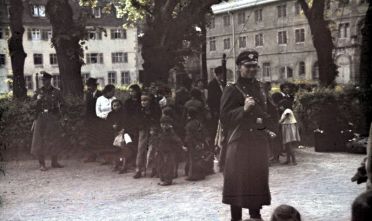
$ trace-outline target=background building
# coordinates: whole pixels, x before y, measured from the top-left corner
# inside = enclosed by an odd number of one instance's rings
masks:
[[[138,44],[138,35],[136,27],[125,29],[121,26],[126,22],[123,18],[119,18],[114,9],[108,13],[104,11],[105,3],[98,4],[96,8],[83,8],[78,5],[78,1],[71,1],[74,11],[74,17],[81,13],[88,13],[89,18],[86,23],[87,33],[87,40],[84,46],[84,59],[86,64],[82,66],[81,72],[84,81],[89,77],[93,77],[98,78],[100,85],[110,84],[114,84],[118,86],[125,85],[138,81],[138,74],[141,69],[140,56]],[[58,65],[58,60],[55,50],[51,45],[52,29],[48,19],[45,14],[45,7],[46,1],[40,0],[38,1],[25,1],[23,18],[25,31],[23,38],[23,43],[24,49],[27,54],[24,71],[25,73],[26,86],[28,90],[35,90],[37,85],[37,73],[44,70],[53,74],[53,84],[58,88],[60,79]],[[9,25],[9,14],[7,1],[0,0],[0,94],[11,90],[11,85],[10,81],[12,74],[10,59],[8,52],[7,40],[10,36]]]
[[[235,81],[237,74],[235,59],[240,52],[249,48],[257,50],[260,55],[259,61],[261,69],[259,78],[265,81],[301,80],[316,81],[318,77],[317,55],[312,42],[312,37],[308,23],[300,5],[294,0],[236,0],[212,6],[214,17],[207,31],[208,44],[207,49],[207,62],[210,79],[213,75],[214,68],[220,65],[223,53],[227,54],[227,81]],[[357,83],[358,78],[361,35],[361,29],[364,23],[364,19],[368,4],[366,0],[348,0],[346,1],[326,1],[326,12],[329,19],[335,46],[334,57],[336,63],[339,67],[339,75],[336,80],[339,83]]]

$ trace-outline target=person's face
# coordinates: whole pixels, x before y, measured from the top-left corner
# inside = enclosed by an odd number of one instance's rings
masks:
[[[169,131],[172,127],[173,126],[167,123],[161,123],[160,125],[162,130],[165,131]]]
[[[222,81],[223,79],[223,75],[224,74],[220,73],[215,75],[217,80]]]
[[[202,81],[198,81],[197,86],[199,89],[204,89],[204,83]]]
[[[141,99],[141,106],[145,108],[148,107],[149,107],[150,103],[150,98],[147,96],[142,96]]]
[[[106,93],[105,97],[110,98],[114,97],[115,93],[115,89],[112,90]]]
[[[256,77],[258,70],[258,65],[254,64],[250,64],[246,65],[240,65],[240,74],[242,78],[246,78],[251,79]]]
[[[97,90],[97,85],[87,85],[87,89],[89,92],[93,92]]]
[[[42,80],[43,86],[48,87],[52,86],[51,85],[51,79],[49,78],[43,78]]]
[[[137,93],[134,89],[130,89],[129,92],[131,98],[133,99],[137,99],[138,94]]]
[[[120,109],[121,108],[121,104],[119,102],[115,102],[114,104],[113,102],[112,108],[115,112],[116,111]]]
[[[288,94],[290,93],[290,88],[288,86],[284,86],[286,87],[283,87],[283,93]]]

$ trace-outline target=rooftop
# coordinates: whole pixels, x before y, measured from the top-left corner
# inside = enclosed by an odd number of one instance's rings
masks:
[[[224,2],[214,5],[211,7],[214,14],[218,14],[228,12],[230,11],[234,11],[242,9],[256,6],[269,3],[281,1],[279,0],[230,0],[232,1]]]

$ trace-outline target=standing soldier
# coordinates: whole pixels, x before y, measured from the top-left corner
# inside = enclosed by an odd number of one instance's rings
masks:
[[[62,113],[62,106],[63,102],[60,90],[52,86],[51,81],[52,76],[46,72],[43,72],[42,80],[43,82],[43,87],[36,91],[33,99],[35,100],[36,106],[36,119],[33,124],[33,136],[31,150],[31,154],[35,155],[39,161],[41,171],[46,171],[45,158],[47,156],[51,156],[51,168],[60,168],[64,167],[57,162],[57,157],[63,147],[63,132],[61,123]]]
[[[97,98],[103,95],[101,91],[97,89],[98,83],[97,84],[97,79],[93,78],[89,78],[86,83],[87,87],[87,92],[85,97],[86,107],[86,111],[85,122],[87,133],[87,149],[88,153],[85,160],[84,161],[85,163],[90,162],[95,162],[97,157],[97,154],[93,151],[97,149],[97,139],[98,135],[100,132],[100,127],[97,126],[99,122],[99,119],[96,114],[96,106]]]
[[[236,61],[240,71],[240,76],[236,84],[226,87],[223,93],[221,101],[221,121],[227,133],[227,148],[224,171],[223,203],[231,205],[231,212],[232,220],[242,220],[242,208],[248,208],[252,219],[262,220],[260,212],[263,205],[270,205],[271,201],[269,186],[268,140],[276,136],[269,128],[269,120],[270,116],[267,112],[268,98],[264,85],[255,78],[258,71],[258,53],[253,50],[241,52]]]

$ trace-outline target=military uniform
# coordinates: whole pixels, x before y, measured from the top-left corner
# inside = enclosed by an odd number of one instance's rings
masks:
[[[236,208],[247,208],[255,212],[253,215],[260,217],[259,211],[263,205],[270,205],[271,199],[269,184],[268,141],[272,125],[268,111],[268,105],[272,104],[268,100],[268,95],[263,84],[254,78],[246,78],[240,77],[236,84],[227,86],[224,91],[221,100],[221,121],[224,127],[227,131],[227,147],[225,160],[224,173],[223,203],[228,204]],[[238,58],[237,64],[241,64],[239,60],[257,61],[258,57],[257,52],[243,52]],[[250,111],[244,111],[244,104],[247,96],[253,97],[255,101],[255,105]]]
[[[54,162],[56,164],[53,166],[59,166],[56,160],[57,155],[60,153],[64,146],[63,131],[61,122],[63,101],[62,96],[60,90],[52,86],[48,87],[43,87],[36,91],[34,96],[36,113],[36,119],[33,126],[33,136],[31,148],[31,153],[39,158],[40,163],[43,164],[43,158],[46,156],[52,156],[52,167]],[[44,78],[49,78],[48,74],[44,74]]]

